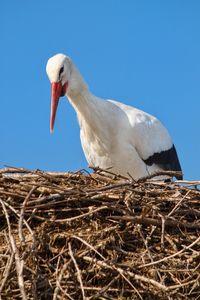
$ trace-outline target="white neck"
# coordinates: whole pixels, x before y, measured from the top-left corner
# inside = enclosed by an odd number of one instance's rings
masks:
[[[69,88],[66,95],[74,108],[77,114],[80,126],[84,131],[90,132],[94,132],[100,136],[102,135],[107,136],[108,131],[108,127],[114,126],[110,120],[110,115],[105,115],[109,113],[109,110],[104,108],[111,105],[109,102],[101,100],[93,95],[89,90],[87,86],[79,72],[73,64],[72,66],[71,79],[69,83]]]
[[[85,89],[75,95],[67,95],[68,98],[70,103],[71,103],[75,110],[79,118],[81,116],[86,121],[88,121],[92,119],[93,117],[92,111],[95,115],[96,101],[97,101],[93,95],[91,94],[89,90]]]
[[[66,97],[67,96],[70,102],[74,108],[78,115],[82,115],[86,120],[91,118],[91,111],[92,111],[95,100],[94,101],[95,98],[90,92],[87,85],[84,80],[77,68],[76,68],[74,64],[72,64],[71,67],[71,71],[69,84]]]
[[[79,71],[73,63],[71,61],[70,71],[70,75],[69,84],[67,92],[67,97],[73,99],[77,97],[81,94],[89,90],[86,83],[81,75]]]

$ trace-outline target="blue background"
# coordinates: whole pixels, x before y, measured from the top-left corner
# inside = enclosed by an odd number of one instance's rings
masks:
[[[0,168],[6,164],[12,166],[53,171],[74,171],[88,166],[84,157],[79,138],[79,129],[75,113],[65,97],[60,103],[57,115],[54,133],[50,135],[49,128],[50,100],[50,86],[45,69],[48,58],[59,52],[69,55],[76,64],[94,94],[103,98],[115,99],[137,107],[158,117],[168,129],[173,139],[177,149],[186,179],[200,179],[200,173],[200,21],[200,1],[169,0],[165,1],[105,0],[19,1],[8,1],[1,1],[0,8],[0,94],[1,98],[0,119]]]

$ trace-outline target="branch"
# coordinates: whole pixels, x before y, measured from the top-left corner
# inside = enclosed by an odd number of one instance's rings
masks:
[[[176,256],[177,256],[181,254],[186,250],[190,249],[191,248],[200,241],[200,235],[195,241],[190,244],[191,245],[186,246],[179,251],[169,256],[165,257],[162,259],[156,261],[141,265],[141,266],[138,267],[141,268],[142,268],[150,266],[157,264],[161,262],[163,262],[175,257]],[[200,255],[200,252],[199,253]]]
[[[142,224],[147,225],[162,226],[162,220],[158,219],[156,219],[145,217],[147,218],[142,217],[124,216],[112,216],[107,218],[110,220],[114,219],[115,220],[130,221],[134,223],[135,224]],[[174,227],[174,226],[178,226],[181,228],[200,229],[200,225],[198,224],[188,223],[184,223],[179,221],[173,220],[165,220],[165,226]]]
[[[21,294],[23,300],[28,300],[25,290],[24,283],[23,275],[23,271],[24,261],[20,259],[19,253],[13,236],[11,231],[11,227],[9,217],[5,206],[3,201],[0,199],[1,204],[7,221],[9,238],[10,243],[12,251],[15,257],[16,268],[18,277],[18,283]]]
[[[2,292],[5,284],[7,280],[7,279],[9,276],[10,271],[13,261],[14,257],[14,253],[11,253],[11,255],[8,260],[4,271],[2,280],[0,288],[0,296]]]
[[[82,294],[83,300],[86,300],[84,289],[82,280],[81,276],[81,272],[80,271],[77,263],[74,257],[71,247],[71,243],[69,242],[68,246],[69,250],[69,254],[73,262],[77,272],[77,277],[80,284]]]
[[[32,194],[37,188],[38,187],[32,187],[32,188],[26,197],[22,205],[19,219],[19,226],[18,224],[19,230],[19,238],[21,242],[24,242],[25,240],[23,235],[22,228],[24,217],[24,215],[25,207]]]
[[[151,179],[158,176],[168,176],[170,178],[177,177],[183,175],[183,173],[178,171],[159,171],[157,172],[156,172],[150,175],[140,178],[137,182],[142,183],[140,182],[148,181],[146,180]]]
[[[167,287],[162,284],[161,284],[153,279],[148,278],[144,276],[139,275],[129,271],[124,271],[123,269],[113,266],[115,265],[110,265],[108,264],[104,261],[97,260],[96,258],[92,258],[87,256],[82,257],[87,261],[96,263],[98,265],[102,267],[107,267],[105,268],[113,269],[117,271],[122,275],[128,275],[136,280],[138,280],[152,285],[163,291],[167,291],[168,289]],[[133,287],[132,283],[131,286]],[[124,279],[124,276],[123,277]],[[130,281],[129,282],[130,284]]]

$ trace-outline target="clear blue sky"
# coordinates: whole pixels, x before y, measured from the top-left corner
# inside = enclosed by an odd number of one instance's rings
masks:
[[[200,179],[200,1],[170,0],[166,1],[154,0],[150,1],[120,0],[64,0],[12,1],[1,1],[0,8],[0,90],[1,99],[0,120],[0,168],[5,164],[20,167],[58,171],[74,171],[88,166],[84,157],[79,138],[79,129],[75,113],[65,97],[61,102],[57,115],[54,133],[50,135],[49,128],[50,100],[50,86],[45,69],[48,58],[59,52],[69,55],[76,64],[95,95],[105,98],[115,99],[140,108],[158,117],[168,129],[173,139],[177,149],[186,179]]]

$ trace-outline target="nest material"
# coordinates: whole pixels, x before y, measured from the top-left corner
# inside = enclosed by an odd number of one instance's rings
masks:
[[[199,299],[200,291],[200,191],[191,187],[194,183],[187,182],[186,186],[179,182],[164,183],[147,179],[138,182],[98,171],[94,174],[72,173],[50,173],[38,171],[30,171],[22,169],[5,169],[0,171],[0,294],[3,299],[144,299]]]

